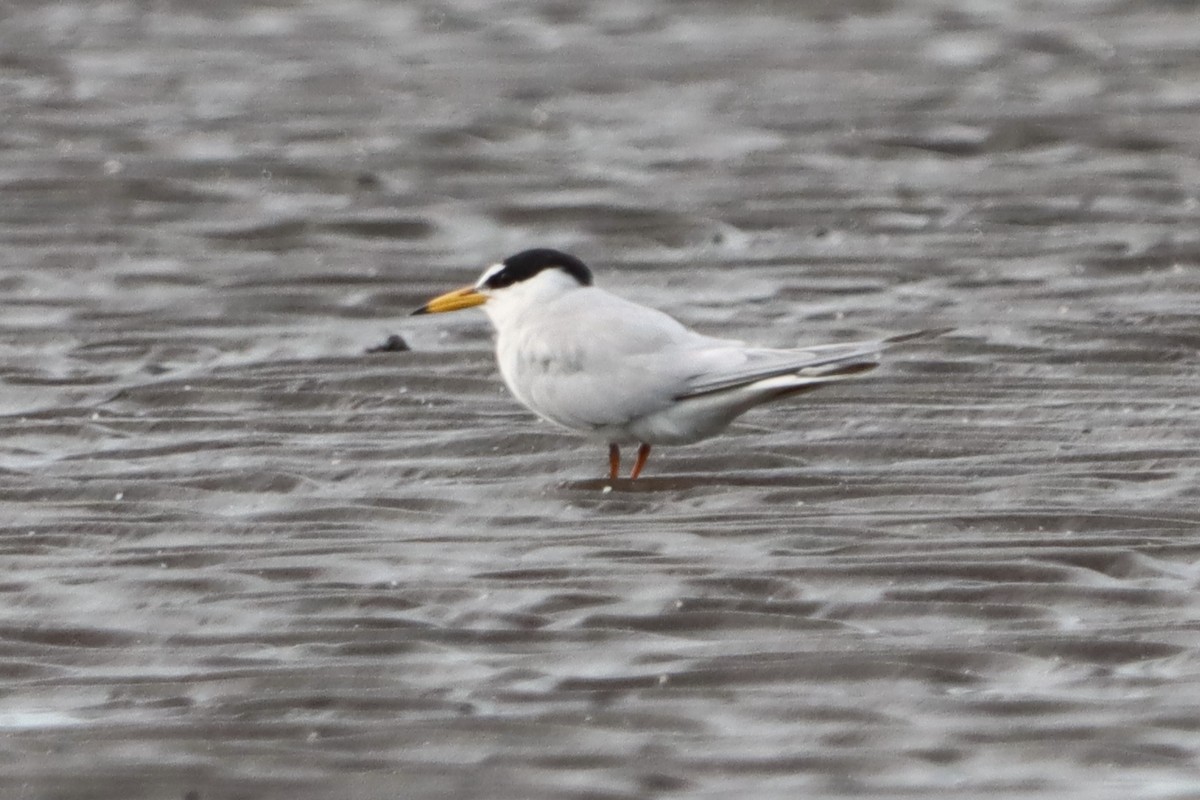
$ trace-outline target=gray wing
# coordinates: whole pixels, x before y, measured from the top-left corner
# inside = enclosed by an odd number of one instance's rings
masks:
[[[744,350],[745,362],[732,368],[707,372],[692,376],[683,391],[676,395],[676,399],[684,399],[746,385],[765,379],[787,375],[817,379],[860,371],[877,365],[881,347],[880,341],[814,347],[795,350]]]
[[[740,350],[745,359],[739,364],[733,364],[690,376],[683,391],[676,395],[675,399],[684,399],[746,385],[769,378],[791,375],[817,383],[823,378],[832,379],[868,370],[877,365],[882,351],[893,345],[940,335],[950,329],[929,329],[882,339],[786,350],[749,348]]]
[[[594,287],[569,293],[545,308],[530,310],[524,333],[497,340],[503,371],[513,395],[539,415],[570,428],[583,429],[620,425],[663,409],[680,399],[749,383],[771,376],[814,370],[832,380],[835,373],[847,374],[869,363],[888,340],[819,346],[797,350],[750,349],[741,343],[697,334],[662,312],[626,301]]]

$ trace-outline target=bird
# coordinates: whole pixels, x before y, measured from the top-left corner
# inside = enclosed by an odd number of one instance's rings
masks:
[[[441,294],[412,312],[412,316],[450,312],[481,305],[495,331],[495,354],[502,379],[514,398],[540,418],[608,446],[610,481],[619,480],[622,446],[638,445],[630,479],[635,481],[642,473],[653,446],[691,444],[718,434],[745,412],[761,404],[802,394],[827,384],[858,376],[878,366],[881,351],[894,344],[940,335],[950,329],[930,329],[881,339],[783,349],[753,346],[696,332],[662,311],[627,300],[594,285],[593,271],[578,257],[552,248],[524,250],[486,268],[475,283]]]

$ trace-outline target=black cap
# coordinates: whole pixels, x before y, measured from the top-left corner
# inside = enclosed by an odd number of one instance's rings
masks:
[[[540,248],[523,251],[509,257],[502,262],[502,268],[489,274],[482,284],[482,288],[491,289],[503,288],[528,279],[547,269],[559,269],[571,276],[582,286],[591,286],[593,282],[592,274],[588,267],[577,257],[550,248]]]

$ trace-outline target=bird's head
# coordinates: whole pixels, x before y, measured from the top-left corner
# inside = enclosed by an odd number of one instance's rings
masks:
[[[540,248],[523,251],[487,268],[474,284],[451,291],[434,298],[412,313],[415,315],[453,311],[488,303],[495,307],[484,310],[500,312],[502,307],[518,309],[547,302],[567,291],[593,285],[592,274],[588,267],[577,257],[552,249]]]

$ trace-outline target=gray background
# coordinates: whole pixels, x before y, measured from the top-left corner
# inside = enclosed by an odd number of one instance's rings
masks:
[[[1196,351],[1200,336],[1200,16],[1187,2],[432,2],[164,2],[8,2],[0,26],[0,676],[0,787],[5,798],[776,798],[817,797],[1200,798],[1200,534]],[[428,296],[472,279],[484,265],[530,244],[566,247],[592,264],[602,285],[710,332],[781,346],[955,325],[949,337],[899,351],[871,377],[753,413],[721,440],[656,452],[643,481],[603,494],[605,452],[535,421],[501,389],[481,313],[405,319]],[[392,332],[410,341],[412,353],[364,353]]]

